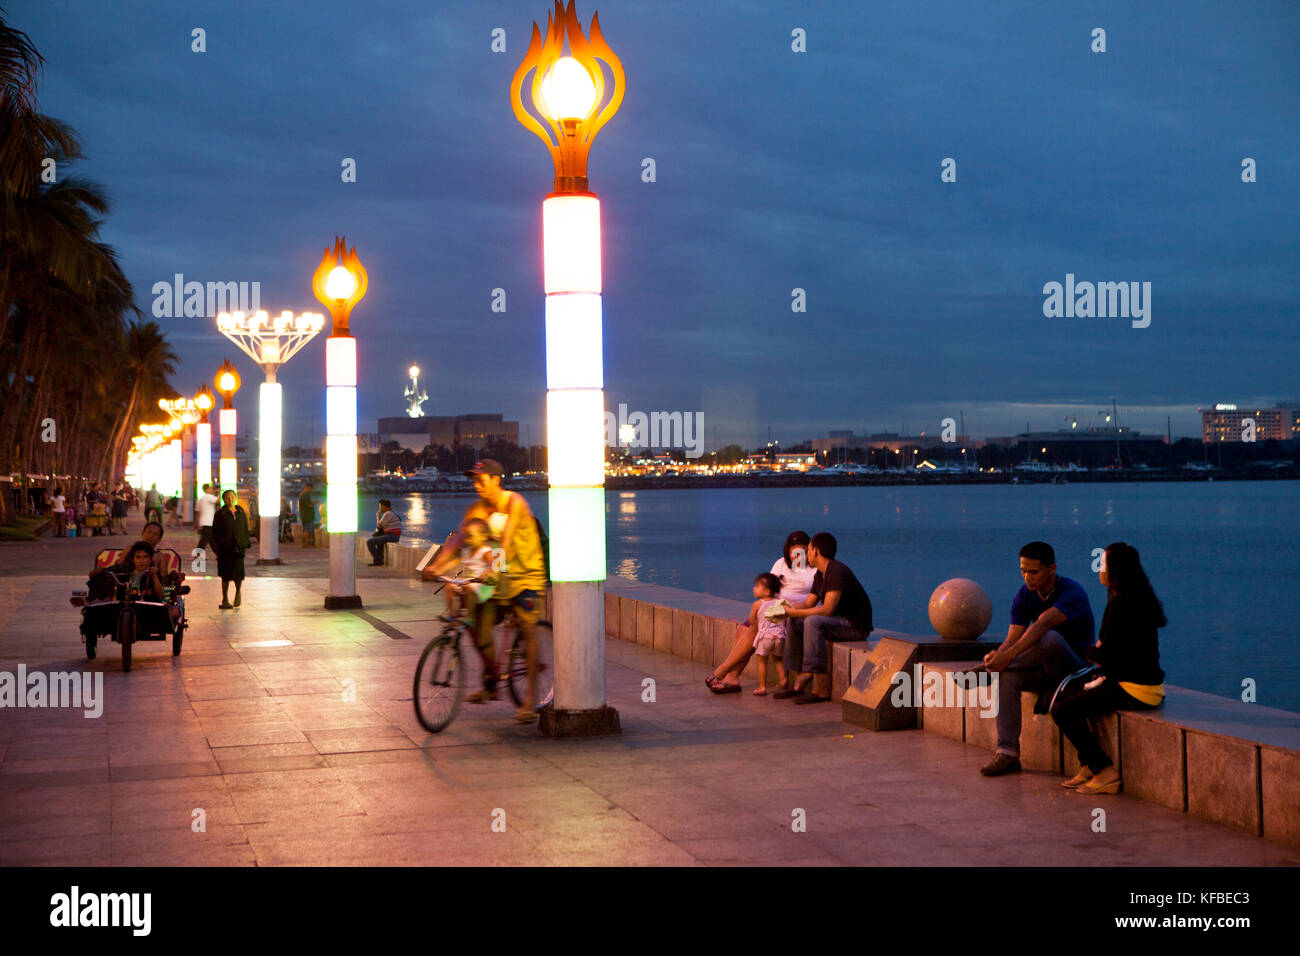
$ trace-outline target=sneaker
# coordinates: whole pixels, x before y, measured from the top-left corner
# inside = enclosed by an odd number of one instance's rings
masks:
[[[1022,767],[1018,757],[1005,754],[997,753],[989,763],[979,769],[982,775],[995,776],[1021,771]]]

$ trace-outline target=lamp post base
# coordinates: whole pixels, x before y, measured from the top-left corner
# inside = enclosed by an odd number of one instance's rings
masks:
[[[617,710],[607,705],[592,710],[556,710],[551,704],[540,710],[538,727],[540,733],[549,737],[589,737],[621,734],[620,720]]]
[[[273,558],[260,558],[256,559],[255,564],[257,566],[262,566],[269,565],[278,566],[283,565],[283,561],[279,557]]]
[[[362,607],[362,601],[359,595],[342,596],[340,595],[327,595],[324,600],[324,608],[328,610],[335,610],[358,609]]]

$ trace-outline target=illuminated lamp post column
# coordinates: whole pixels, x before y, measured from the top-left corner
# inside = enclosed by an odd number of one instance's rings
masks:
[[[199,412],[192,399],[159,399],[159,407],[168,413],[179,426],[180,456],[180,518],[187,524],[192,523],[194,518],[195,467],[194,450],[195,440],[192,427],[199,421]]]
[[[298,316],[286,310],[272,319],[264,310],[248,315],[239,311],[217,315],[218,330],[239,347],[262,368],[266,377],[259,390],[259,475],[258,488],[260,523],[258,565],[280,565],[279,548],[279,518],[281,503],[282,386],[276,379],[277,369],[283,365],[323,328],[324,317],[318,313],[304,313]]]
[[[535,22],[529,48],[511,83],[511,104],[520,123],[546,143],[554,163],[554,189],[542,205],[546,343],[550,558],[555,677],[553,702],[541,711],[539,729],[548,736],[590,736],[620,732],[619,716],[606,701],[603,586],[606,575],[604,478],[605,472],[600,204],[588,187],[587,154],[594,136],[621,106],[625,84],[622,65],[602,37],[597,16],[593,15],[589,39],[584,36],[572,0],[566,6],[556,3],[544,37]],[[521,89],[530,71],[532,113],[526,106]],[[608,98],[603,63],[611,74]],[[570,55],[563,55],[566,36]]]
[[[367,291],[367,274],[354,249],[347,250],[345,238],[336,237],[333,249],[327,247],[313,278],[313,291],[319,301],[327,307],[332,317],[331,333],[326,342],[326,446],[327,463],[326,526],[329,537],[330,567],[329,588],[324,605],[326,609],[360,608],[362,603],[355,586],[356,535],[358,524],[357,476],[357,360],[356,339],[351,335],[348,324],[351,310]]]
[[[223,406],[219,413],[220,453],[218,477],[219,491],[217,498],[221,498],[225,490],[234,490],[238,496],[238,480],[236,456],[237,417],[233,402],[233,397],[240,387],[241,379],[233,364],[227,359],[219,369],[215,382],[218,393],[222,396]]]
[[[214,399],[211,390],[204,383],[195,395],[193,401],[200,417],[195,427],[195,479],[196,489],[211,484],[212,478],[211,458],[212,442],[211,438],[212,434],[211,425],[208,421],[208,414],[214,406]]]

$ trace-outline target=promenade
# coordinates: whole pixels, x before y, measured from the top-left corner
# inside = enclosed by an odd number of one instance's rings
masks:
[[[86,671],[103,674],[104,714],[93,720],[72,709],[0,709],[0,864],[133,865],[732,865],[1296,865],[1300,852],[1125,796],[1086,797],[1064,791],[1057,775],[1030,773],[991,780],[978,776],[986,751],[915,730],[870,734],[840,721],[838,706],[797,707],[746,693],[717,698],[703,688],[707,667],[623,641],[608,641],[608,697],[622,719],[621,737],[556,741],[512,722],[509,698],[481,707],[466,705],[446,732],[428,736],[415,721],[410,698],[416,657],[440,625],[434,588],[389,570],[357,567],[361,612],[323,611],[326,552],[283,546],[284,567],[250,567],[241,609],[220,612],[217,579],[190,575],[189,629],[179,658],[164,643],[138,643],[131,674],[122,674],[118,646],[102,643],[96,660],[86,661],[68,594],[83,585],[95,551],[133,538],[52,539],[0,546],[0,671]],[[163,543],[187,554],[195,535],[169,527]],[[1106,832],[1093,831],[1095,807],[1106,809]]]

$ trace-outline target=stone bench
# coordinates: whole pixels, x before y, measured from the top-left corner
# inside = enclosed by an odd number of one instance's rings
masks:
[[[1119,769],[1126,794],[1294,847],[1300,847],[1300,715],[1169,685],[1164,705],[1154,711],[1119,711],[1093,722],[1100,727],[1102,747]],[[1072,776],[1080,767],[1073,745],[1063,738],[1050,716],[1033,714],[1035,695],[1025,692],[1022,696],[1021,764],[1026,768]],[[922,707],[922,730],[992,751],[996,745],[993,717],[981,717],[979,706],[966,700],[963,707]],[[945,688],[953,684],[953,673],[971,668],[978,662],[940,662],[923,664],[923,670],[939,674]]]

